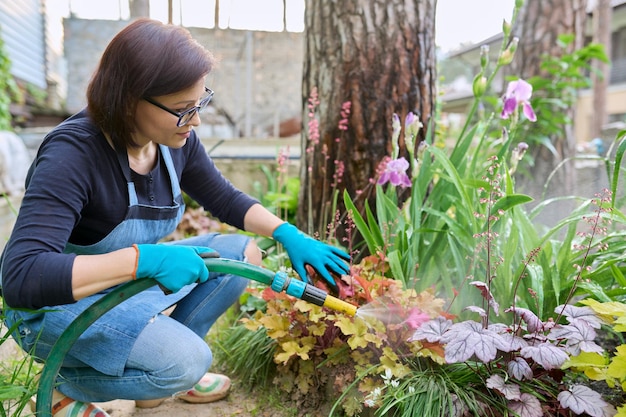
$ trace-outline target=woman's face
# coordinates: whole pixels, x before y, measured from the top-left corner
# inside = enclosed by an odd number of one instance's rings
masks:
[[[137,105],[135,116],[135,130],[132,137],[141,147],[152,142],[174,148],[179,148],[185,145],[193,127],[200,125],[200,119],[197,111],[188,123],[181,127],[177,127],[178,117],[145,100],[140,100]],[[155,102],[177,113],[181,113],[197,105],[205,95],[205,78],[203,77],[191,88],[172,94],[150,98]]]

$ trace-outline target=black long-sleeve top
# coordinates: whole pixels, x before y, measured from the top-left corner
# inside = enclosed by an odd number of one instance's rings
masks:
[[[72,294],[72,267],[75,255],[62,253],[67,243],[89,245],[98,242],[124,220],[129,205],[127,184],[115,151],[108,143],[102,133],[92,122],[84,110],[60,124],[47,135],[40,147],[26,180],[26,190],[12,234],[3,252],[1,268],[3,297],[8,306],[32,309],[75,302]],[[220,220],[241,229],[245,213],[257,201],[234,187],[217,169],[194,132],[180,149],[169,149],[182,190]],[[170,180],[164,163],[161,159],[154,170],[147,175],[131,174],[141,204],[170,205],[172,198]]]

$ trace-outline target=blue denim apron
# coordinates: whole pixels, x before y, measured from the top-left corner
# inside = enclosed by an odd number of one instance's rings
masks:
[[[156,315],[176,303],[190,292],[197,284],[192,284],[171,295],[166,295],[156,286],[140,293],[113,308],[92,325],[76,342],[68,354],[64,366],[88,366],[108,375],[121,376],[129,354],[138,335],[149,321]],[[130,176],[130,169],[126,153],[120,153],[118,157],[128,185],[129,206],[125,219],[99,242],[86,246],[68,244],[63,252],[81,254],[102,254],[128,247],[135,243],[145,243],[154,244],[175,230],[182,217],[185,207],[177,176],[168,147],[159,144],[160,151],[169,174],[173,198],[171,206],[156,207],[139,204],[135,188]],[[45,313],[30,313],[12,310],[7,311],[9,321],[14,323],[21,319],[22,323],[19,327],[21,344],[24,349],[39,358],[46,358],[55,342],[61,334],[77,316],[114,287],[82,299],[75,303],[47,308]]]

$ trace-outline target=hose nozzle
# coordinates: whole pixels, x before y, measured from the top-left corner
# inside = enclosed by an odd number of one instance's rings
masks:
[[[276,292],[284,292],[295,297],[319,306],[323,306],[352,316],[356,315],[357,307],[351,304],[341,300],[328,294],[324,291],[314,286],[299,280],[291,279],[285,272],[277,272],[272,280],[271,287]]]
[[[330,295],[318,288],[296,279],[292,279],[285,273],[280,271],[275,273],[266,269],[240,261],[220,258],[207,258],[204,259],[207,268],[212,272],[225,273],[237,275],[256,281],[269,286],[276,292],[280,292],[284,291],[288,294],[308,302],[321,306],[325,306],[338,312],[342,312],[351,316],[355,316],[357,311],[357,307]]]

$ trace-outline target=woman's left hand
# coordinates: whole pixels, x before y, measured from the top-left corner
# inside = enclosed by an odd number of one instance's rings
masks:
[[[274,231],[272,237],[283,245],[288,254],[292,264],[292,267],[305,283],[309,281],[306,271],[305,265],[309,265],[330,285],[333,290],[338,290],[335,280],[330,273],[341,275],[349,273],[349,266],[347,262],[350,260],[350,256],[342,250],[312,238],[299,230],[294,226],[288,223],[283,223]]]

